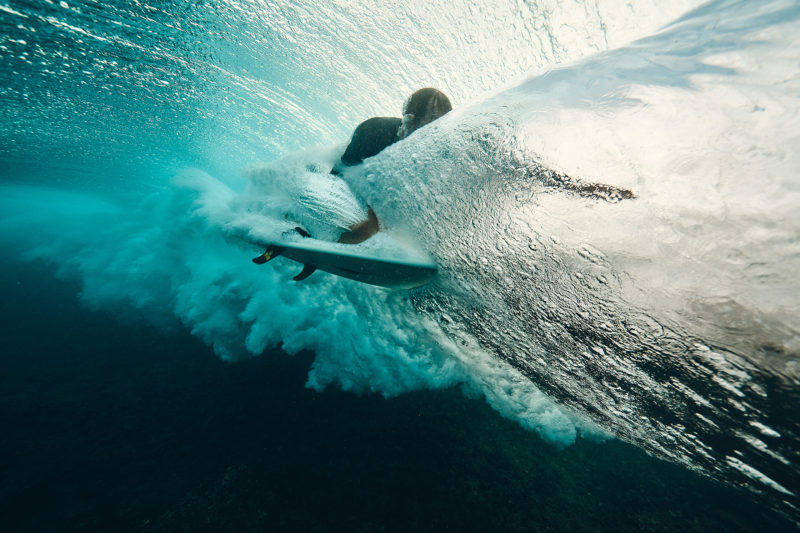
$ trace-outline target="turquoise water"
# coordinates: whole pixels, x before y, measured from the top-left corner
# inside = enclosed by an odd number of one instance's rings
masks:
[[[154,2],[87,2],[0,2],[0,130],[0,238],[7,258],[51,266],[38,272],[79,283],[79,299],[91,310],[106,312],[131,327],[186,330],[225,360],[242,362],[264,353],[310,354],[306,386],[319,394],[331,389],[394,398],[414,391],[459,389],[568,454],[574,446],[612,446],[614,436],[668,462],[743,491],[755,505],[798,519],[798,373],[800,234],[798,176],[798,4],[794,2],[675,2],[668,8],[644,0],[620,7],[614,1],[477,5],[436,2],[389,7],[370,3]],[[431,84],[451,95],[455,111],[343,176],[355,193],[373,207],[387,230],[422,244],[441,267],[437,282],[418,291],[391,292],[318,273],[299,285],[290,281],[297,267],[282,259],[257,269],[245,237],[275,235],[286,229],[284,186],[310,173],[327,173],[355,125],[371,115],[397,116],[408,93]],[[617,202],[576,193],[576,181],[630,189],[636,198]],[[114,360],[115,355],[93,353],[94,340],[85,339],[88,360]],[[45,319],[53,330],[69,329],[55,311]],[[49,295],[32,292],[30,299],[48,308]],[[20,283],[18,267],[9,266],[8,284]],[[469,427],[469,416],[453,420],[453,427]]]

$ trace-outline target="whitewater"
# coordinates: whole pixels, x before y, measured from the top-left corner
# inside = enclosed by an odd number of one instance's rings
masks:
[[[395,396],[414,389],[458,386],[561,447],[581,436],[618,439],[752,493],[797,522],[800,485],[797,409],[800,404],[800,154],[800,27],[797,1],[720,1],[673,3],[668,10],[646,0],[619,7],[613,2],[506,4],[482,7],[425,1],[393,8],[340,1],[324,8],[294,3],[222,2],[213,6],[182,3],[162,7],[136,2],[101,12],[97,3],[0,3],[2,27],[0,236],[5,250],[21,259],[50,262],[61,276],[80,279],[86,305],[161,327],[185,326],[227,360],[251,357],[277,345],[289,353],[314,350],[307,386]],[[362,204],[372,206],[386,230],[422,244],[441,269],[435,283],[415,291],[389,291],[318,273],[300,284],[291,281],[299,266],[281,258],[260,269],[249,262],[260,251],[247,243],[249,238],[270,239],[292,227],[289,183],[322,181],[341,153],[354,126],[371,115],[396,116],[410,91],[430,84],[450,94],[456,110],[342,175]]]

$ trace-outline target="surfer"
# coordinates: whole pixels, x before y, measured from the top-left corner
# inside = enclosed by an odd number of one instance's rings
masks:
[[[376,155],[392,144],[407,137],[417,130],[439,118],[452,110],[451,102],[445,94],[435,88],[423,88],[413,93],[404,103],[402,111],[402,118],[388,117],[373,117],[359,124],[356,128],[347,147],[337,163],[332,167],[331,174],[339,177],[345,168],[360,164],[366,159]],[[364,241],[376,234],[380,228],[380,224],[373,210],[368,206],[366,219],[352,225],[338,237],[338,242],[346,244],[356,244]],[[281,254],[283,250],[276,246],[270,246],[263,254],[253,259],[255,263],[262,264]],[[306,264],[300,274],[294,277],[294,281],[300,281],[308,277],[316,270],[315,266]],[[301,227],[295,229],[302,237],[310,237],[309,233]]]
[[[376,155],[392,144],[407,137],[420,128],[432,122],[452,110],[451,102],[445,94],[435,88],[424,88],[413,93],[403,104],[402,118],[386,117],[373,117],[363,122],[355,129],[350,142],[340,159],[332,169],[331,174],[340,175],[344,168],[362,163],[365,159]],[[380,224],[373,210],[368,207],[368,215],[366,219],[353,225],[339,237],[339,243],[356,244],[364,241],[379,231]]]

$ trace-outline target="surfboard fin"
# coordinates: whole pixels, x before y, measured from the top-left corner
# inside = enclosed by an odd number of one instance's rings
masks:
[[[280,255],[283,251],[282,249],[272,246],[271,246],[266,249],[264,253],[251,260],[256,264],[263,264]]]
[[[293,278],[294,281],[301,281],[307,278],[317,270],[317,267],[312,265],[306,264],[303,269],[298,275]]]

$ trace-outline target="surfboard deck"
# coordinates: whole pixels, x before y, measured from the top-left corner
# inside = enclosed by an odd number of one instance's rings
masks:
[[[280,250],[279,255],[305,265],[311,265],[325,272],[364,283],[394,289],[409,289],[419,287],[432,281],[437,274],[438,266],[423,252],[414,249],[384,234],[379,234],[363,243],[354,245],[323,241],[307,237],[254,243],[266,249],[273,247]]]

